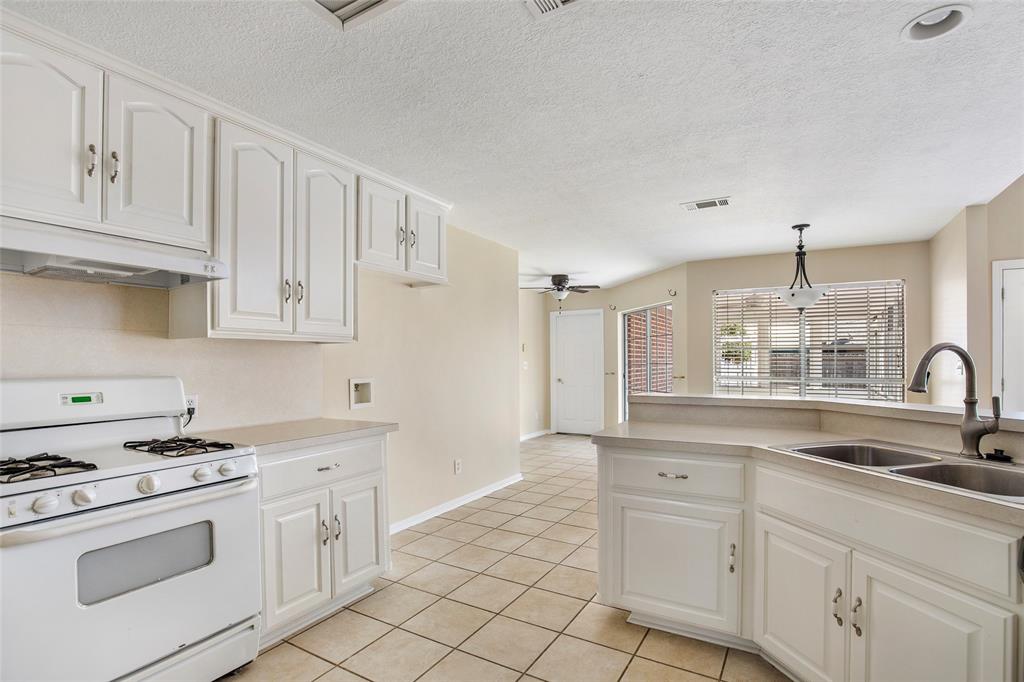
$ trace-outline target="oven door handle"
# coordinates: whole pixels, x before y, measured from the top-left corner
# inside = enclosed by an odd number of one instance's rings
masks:
[[[88,515],[78,522],[35,529],[13,530],[0,534],[0,548],[5,548],[49,540],[124,521],[138,519],[201,503],[209,502],[248,492],[258,488],[257,478],[250,478],[240,483],[195,495],[177,495],[165,500],[154,500],[152,504],[141,507],[137,505],[129,505],[112,514],[98,514],[99,518],[88,518],[95,515]]]

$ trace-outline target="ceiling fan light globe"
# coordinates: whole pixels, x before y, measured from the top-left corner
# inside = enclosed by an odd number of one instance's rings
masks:
[[[565,300],[568,296],[570,292],[567,290],[556,290],[551,292],[553,297],[557,300],[561,301]]]

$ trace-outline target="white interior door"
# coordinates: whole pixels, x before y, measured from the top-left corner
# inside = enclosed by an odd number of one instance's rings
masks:
[[[296,192],[296,329],[298,333],[351,339],[353,335],[353,283],[355,212],[355,176],[352,172],[299,152],[296,162],[297,187]]]
[[[218,329],[292,332],[295,288],[292,270],[294,227],[292,199],[294,179],[293,150],[286,144],[221,120],[218,126],[218,158],[217,181],[218,212],[217,255],[230,264],[230,278],[215,283]]]
[[[121,76],[110,74],[107,85],[107,148],[104,154],[105,221],[120,226],[127,236],[204,250],[209,250],[210,231],[207,205],[209,153],[212,117],[200,108]],[[112,182],[114,153],[118,158],[120,167]]]
[[[5,214],[33,218],[38,214],[56,214],[97,221],[100,217],[100,182],[103,175],[100,165],[103,141],[101,136],[103,73],[100,69],[37,45],[5,30],[0,49],[0,113],[3,151],[0,155],[0,198]]]
[[[603,349],[603,310],[555,312],[551,313],[551,359],[552,430],[560,433],[592,434],[602,429],[604,420]]]
[[[1001,395],[1004,411],[1024,412],[1024,354],[1020,350],[1024,345],[1024,260],[993,262],[993,322],[994,326],[993,341],[994,348],[993,359],[993,394]]]

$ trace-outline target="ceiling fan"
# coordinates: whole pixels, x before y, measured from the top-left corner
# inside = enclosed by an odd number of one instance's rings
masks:
[[[551,287],[520,287],[523,289],[539,289],[541,294],[551,292],[554,298],[560,301],[565,300],[570,293],[587,293],[592,290],[601,288],[596,285],[570,285],[570,279],[568,275],[564,274],[555,274],[550,276],[551,282]]]

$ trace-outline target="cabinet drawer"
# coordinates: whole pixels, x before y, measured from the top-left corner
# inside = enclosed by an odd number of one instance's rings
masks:
[[[316,487],[378,470],[383,468],[384,440],[371,441],[297,452],[295,456],[260,466],[262,490],[262,498],[267,499],[291,492]]]
[[[627,454],[613,454],[611,458],[611,481],[613,486],[618,486],[687,495],[738,501],[742,501],[744,496],[744,464],[732,462],[719,462],[679,457],[656,457]]]

